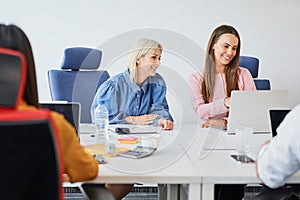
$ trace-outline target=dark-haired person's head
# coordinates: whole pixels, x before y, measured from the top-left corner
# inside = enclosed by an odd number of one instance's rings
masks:
[[[39,107],[39,101],[38,96],[36,76],[35,65],[31,46],[30,42],[26,35],[22,30],[22,29],[14,25],[10,25],[0,24],[0,47],[19,51],[23,53],[26,58],[27,66],[27,75],[25,88],[23,100],[24,99],[28,104],[33,105]]]

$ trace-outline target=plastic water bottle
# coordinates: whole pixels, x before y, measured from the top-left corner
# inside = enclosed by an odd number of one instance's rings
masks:
[[[105,147],[106,153],[112,154],[113,152],[114,154],[115,148],[114,143],[110,140],[110,136],[108,131],[109,119],[108,110],[104,104],[104,100],[100,100],[95,110],[95,114],[94,119],[95,119],[96,143],[101,143],[101,138],[105,137]]]
[[[100,100],[95,110],[95,114],[94,118],[95,122],[95,134],[97,142],[98,143],[101,137],[105,136],[105,139],[109,139],[107,134],[109,122],[108,115],[108,111],[105,105],[104,106],[104,101]]]

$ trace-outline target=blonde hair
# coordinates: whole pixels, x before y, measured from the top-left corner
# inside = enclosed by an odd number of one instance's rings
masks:
[[[142,39],[139,39],[131,50],[129,54],[128,60],[128,64],[127,69],[128,67],[130,74],[130,78],[132,82],[135,79],[136,73],[137,60],[145,55],[155,51],[158,47],[162,52],[163,48],[162,45],[155,41],[150,39],[144,38],[140,38]]]

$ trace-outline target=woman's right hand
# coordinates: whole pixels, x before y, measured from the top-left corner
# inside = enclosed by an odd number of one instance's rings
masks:
[[[147,115],[135,116],[130,116],[125,119],[127,123],[142,125],[147,125],[153,123],[155,119],[160,115],[158,114],[145,114]]]
[[[227,120],[223,119],[212,119],[207,121],[201,125],[203,127],[201,128],[216,127],[223,127],[227,125]]]

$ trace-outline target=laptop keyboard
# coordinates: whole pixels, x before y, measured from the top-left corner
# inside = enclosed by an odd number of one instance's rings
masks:
[[[64,191],[64,200],[87,200],[87,197],[82,192],[80,188],[76,186],[71,187],[67,186],[69,187],[63,187]]]

